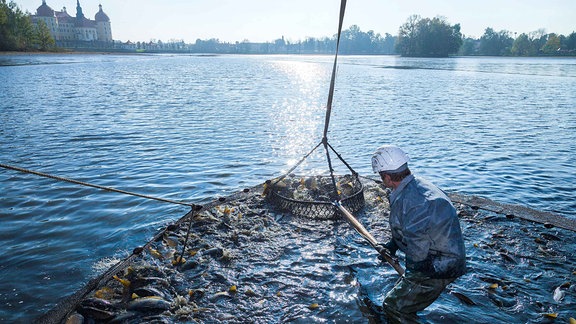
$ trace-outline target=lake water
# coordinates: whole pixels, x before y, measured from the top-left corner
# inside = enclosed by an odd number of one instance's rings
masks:
[[[0,57],[0,163],[152,196],[201,204],[283,174],[321,141],[333,56],[207,56],[159,55],[17,55]],[[530,58],[472,58],[422,59],[387,56],[340,56],[329,135],[331,144],[360,175],[371,176],[370,155],[381,143],[396,143],[412,156],[412,170],[449,191],[482,196],[504,203],[518,204],[576,219],[576,163],[576,59]],[[0,230],[0,321],[27,322],[53,307],[58,300],[76,291],[116,258],[122,258],[152,237],[160,227],[185,215],[187,207],[109,192],[0,168],[0,215],[3,221]],[[294,172],[302,174],[327,174],[327,166],[321,148]],[[337,174],[348,170],[334,160]]]

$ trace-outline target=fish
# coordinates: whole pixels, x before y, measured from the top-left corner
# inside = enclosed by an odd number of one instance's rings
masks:
[[[116,308],[113,304],[108,301],[98,298],[88,298],[83,300],[77,308],[78,313],[82,314],[85,317],[94,319],[99,320],[104,320],[104,321],[112,319],[115,316]]]
[[[170,247],[174,247],[178,246],[179,242],[178,237],[176,236],[171,235],[167,235],[163,237],[164,242]]]
[[[453,295],[456,297],[461,301],[466,304],[471,306],[476,304],[473,300],[461,293],[452,291],[449,293]]]
[[[560,241],[562,240],[558,237],[552,234],[546,233],[542,233],[541,236],[545,239],[551,241]]]
[[[501,296],[499,296],[495,293],[490,293],[492,294],[488,294],[489,299],[497,306],[500,307],[510,307],[514,306],[517,302],[516,300],[512,298],[508,298]]]
[[[186,263],[186,259],[180,256],[175,256],[171,263],[175,266]]]
[[[77,313],[74,313],[67,318],[65,324],[83,324],[84,322],[84,318],[81,314]]]
[[[146,297],[138,298],[132,301],[128,304],[127,309],[130,310],[145,312],[162,312],[170,309],[171,303],[167,301],[160,297],[155,296]]]
[[[170,301],[172,298],[170,294],[166,291],[165,290],[150,286],[146,286],[144,287],[140,287],[136,289],[134,289],[133,293],[140,297],[159,297],[166,300]]]
[[[340,184],[339,189],[339,193],[346,197],[352,196],[352,195],[354,192],[354,186],[352,182],[348,182]]]
[[[135,289],[147,286],[154,286],[169,287],[170,283],[166,279],[158,277],[137,277],[131,281],[131,284],[134,290]]]
[[[188,292],[189,298],[191,300],[197,300],[201,298],[205,295],[205,291],[201,289],[197,289],[193,290],[191,288]]]
[[[297,190],[293,192],[293,198],[297,200],[304,201],[313,201],[313,199],[309,191],[309,190],[302,186],[303,187],[298,187],[298,189]]]
[[[261,196],[264,197],[268,196],[269,192],[270,192],[270,188],[271,180],[267,180],[264,184]]]
[[[259,295],[257,294],[253,291],[254,290],[249,289],[245,291],[245,295],[251,297],[256,297]]]
[[[316,177],[310,177],[305,180],[305,186],[310,190],[316,190],[318,189],[318,185]]]
[[[113,295],[114,295],[114,291],[112,288],[108,287],[103,287],[95,292],[95,297],[102,299],[108,300],[112,299]]]
[[[151,255],[157,259],[161,259],[160,260],[164,259],[164,258],[161,253],[157,250],[151,247],[147,250],[149,250],[150,254]]]
[[[501,251],[500,255],[503,259],[509,262],[517,264],[518,262],[511,256],[507,253],[502,253]]]
[[[308,307],[310,310],[314,310],[319,308],[319,304],[317,303],[313,303],[308,306]]]
[[[224,255],[224,251],[223,249],[218,247],[213,247],[215,248],[208,249],[202,252],[202,255],[206,255],[211,256],[215,258],[219,258],[223,256]]]
[[[132,284],[131,283],[130,280],[126,279],[120,278],[116,275],[114,275],[113,278],[118,281],[123,285],[121,286],[128,287]]]
[[[217,299],[221,297],[232,297],[230,293],[227,291],[221,291],[223,292],[218,292],[213,295],[211,299],[213,300]]]
[[[554,290],[553,297],[554,300],[559,303],[564,298],[566,293],[561,288],[563,287],[559,286]]]
[[[198,267],[199,263],[197,261],[191,260],[193,261],[187,261],[184,263],[180,265],[180,271],[186,271],[194,269]]]

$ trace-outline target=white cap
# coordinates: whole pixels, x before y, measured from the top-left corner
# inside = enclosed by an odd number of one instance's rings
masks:
[[[407,169],[407,162],[410,160],[407,154],[395,145],[383,145],[374,152],[372,156],[372,168],[375,173],[384,172],[395,173],[403,171]]]

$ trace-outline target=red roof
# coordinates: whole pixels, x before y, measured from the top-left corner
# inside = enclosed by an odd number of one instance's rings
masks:
[[[76,17],[75,26],[78,27],[92,27],[92,28],[96,27],[96,22],[91,20],[84,17],[83,16],[81,20],[78,20]]]
[[[55,14],[59,22],[73,22],[74,18],[67,13],[66,8],[62,8],[64,9],[61,11],[55,11]]]
[[[47,5],[45,0],[43,0],[41,6],[37,8],[36,14],[37,16],[46,17],[54,17],[54,10],[50,7]]]

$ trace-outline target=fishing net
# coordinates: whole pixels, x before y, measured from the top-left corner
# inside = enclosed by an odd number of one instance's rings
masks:
[[[288,211],[296,215],[318,219],[329,219],[336,218],[337,209],[333,203],[336,199],[334,191],[334,186],[331,177],[327,176],[312,176],[306,177],[291,175],[290,176],[269,181],[266,191],[267,198],[280,209]],[[335,176],[336,184],[341,203],[348,211],[355,212],[361,209],[364,205],[365,201],[363,192],[364,188],[357,176],[349,175]]]

